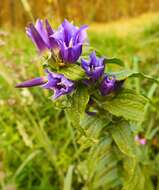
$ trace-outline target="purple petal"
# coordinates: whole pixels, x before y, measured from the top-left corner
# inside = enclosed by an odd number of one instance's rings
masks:
[[[46,30],[48,34],[48,36],[50,36],[54,34],[54,32],[52,28],[47,19],[45,21],[46,26]]]
[[[52,28],[47,19],[45,21],[47,34],[48,36],[48,41],[49,45],[48,43],[50,49],[53,48],[53,49],[58,48],[58,44],[57,40],[53,37],[54,32]]]
[[[90,64],[95,65],[93,66],[98,66],[98,59],[97,59],[95,51],[94,51],[90,54],[89,58],[90,56]]]
[[[97,67],[94,73],[91,74],[93,75],[89,75],[93,78],[96,79],[96,80],[100,78],[104,72],[104,66],[99,66],[101,67]]]
[[[46,77],[37,77],[39,78],[30,79],[32,80],[25,81],[16,85],[16,88],[21,88],[30,87],[39,86],[45,84],[47,81]]]
[[[42,87],[46,89],[53,89],[57,83],[58,83],[62,76],[61,74],[58,74],[51,72],[47,69],[46,68],[47,78],[48,79],[47,83],[45,83]]]
[[[59,90],[55,90],[54,93],[54,95],[52,97],[54,100],[63,95],[63,92]]]
[[[64,62],[68,62],[68,56],[69,50],[68,52],[68,47],[66,47],[65,43],[60,43],[60,53],[61,57]]]
[[[89,68],[90,63],[83,59],[81,59],[81,65],[84,70],[87,71]]]
[[[60,96],[71,93],[74,89],[74,83],[65,77],[64,75],[51,72],[48,70],[46,70],[47,74],[47,76],[48,82],[41,87],[48,89],[55,91],[54,92],[53,99],[57,99]]]
[[[67,46],[69,46],[69,43],[71,39],[78,30],[79,29],[65,19],[63,23],[62,24],[64,31],[64,40]]]
[[[80,44],[76,45],[71,48],[70,49],[71,54],[70,57],[70,62],[73,63],[77,61],[82,53],[82,46],[83,45]]]
[[[90,56],[90,60],[88,61],[82,59],[81,62],[82,67],[85,71],[88,76],[92,79],[98,80],[103,74],[104,72],[104,66],[105,68],[104,62],[104,58],[97,58],[95,53],[94,51],[90,54],[89,58]]]
[[[80,56],[82,52],[82,45],[79,45],[81,44],[71,47],[67,48],[69,47],[67,47],[63,44],[61,47],[61,56],[63,60],[64,61],[69,63],[73,63],[77,61]]]
[[[74,45],[78,43],[79,43],[83,44],[87,37],[86,29],[88,29],[88,26],[86,25],[81,26],[80,28],[76,33],[74,37]]]
[[[32,40],[40,51],[41,52],[45,50],[46,49],[57,48],[58,45],[56,40],[53,38],[50,37],[54,34],[54,32],[49,23],[48,20],[45,20],[45,25],[44,22],[42,20],[38,19],[36,22],[35,27],[32,23],[26,30],[26,31],[28,35]]]
[[[30,24],[28,28],[26,28],[26,32],[31,39],[37,47],[40,52],[41,52],[47,49],[47,46],[42,38],[36,29],[33,24]]]
[[[35,27],[39,33],[41,37],[47,46],[49,46],[48,37],[48,35],[46,29],[45,30],[44,24],[42,20],[38,19],[35,25]]]
[[[57,31],[55,31],[53,35],[50,37],[52,37],[58,41],[63,41],[64,43],[64,30],[62,26],[60,26]]]
[[[104,96],[105,96],[109,94],[114,91],[115,87],[115,77],[111,78],[108,77],[110,76],[105,76],[102,82],[101,83],[100,87],[100,91],[103,97]]]

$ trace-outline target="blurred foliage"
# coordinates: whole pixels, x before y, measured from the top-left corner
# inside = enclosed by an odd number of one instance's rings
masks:
[[[156,84],[151,83],[146,80],[135,79],[131,79],[125,84],[130,88],[147,96],[151,99],[150,104],[146,105],[144,114],[146,119],[142,124],[137,125],[133,123],[128,128],[122,128],[128,124],[119,125],[121,137],[117,136],[116,126],[111,126],[108,131],[108,126],[100,120],[100,117],[92,117],[86,118],[83,125],[87,131],[88,137],[78,135],[75,129],[71,127],[70,123],[65,120],[63,111],[56,109],[49,98],[49,94],[40,88],[25,89],[19,90],[14,88],[16,83],[43,74],[39,66],[41,63],[36,55],[35,48],[23,32],[15,29],[13,32],[7,32],[0,30],[0,185],[1,189],[5,190],[9,189],[14,190],[72,190],[99,190],[117,190],[121,189],[124,183],[125,190],[144,190],[142,189],[151,190],[159,189],[159,129],[158,125],[159,119],[159,114],[158,110],[159,104],[159,90]],[[125,68],[131,68],[136,71],[141,71],[157,78],[159,71],[159,14],[143,17],[124,23],[120,22],[114,25],[95,25],[90,28],[89,34],[91,43],[95,47],[99,48],[103,55],[111,57],[118,57],[125,61]],[[134,149],[133,150],[134,142],[130,128],[136,133],[141,133],[149,142],[144,146],[137,144],[137,159],[133,159]],[[128,134],[130,138],[127,139],[123,134]],[[125,28],[125,32],[121,34],[122,29]],[[130,154],[126,155],[127,149]],[[125,171],[126,176],[122,175]]]
[[[139,15],[139,14],[150,11],[159,11],[159,0],[130,0],[131,1],[123,0],[88,0],[90,1],[82,0],[79,1],[75,0],[4,0],[6,1],[1,1],[0,6],[0,25],[19,26],[23,26],[34,18],[47,18],[52,19],[52,14],[56,20],[57,23],[57,17],[60,21],[67,17],[70,20],[76,20],[76,22],[106,22],[111,20],[115,20],[121,18],[126,18]]]

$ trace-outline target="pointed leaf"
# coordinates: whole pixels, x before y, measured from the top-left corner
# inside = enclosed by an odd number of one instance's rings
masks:
[[[115,124],[111,125],[113,126],[109,126],[111,127],[110,131],[114,140],[121,152],[127,155],[128,156],[133,157],[137,156],[135,155],[136,153],[136,146],[134,140],[134,138],[129,125],[128,122],[123,121],[124,122],[122,122]]]
[[[76,80],[80,80],[84,78],[85,74],[84,70],[78,65],[76,64],[70,64],[69,66],[60,68],[58,71],[59,73],[63,74],[69,79],[74,81]]]
[[[141,169],[140,168],[138,164],[135,169],[135,171],[131,177],[127,180],[126,179],[122,190],[142,190],[146,189],[144,187],[145,182],[145,178],[143,174]]]
[[[159,80],[154,77],[150,76],[140,72],[136,72],[129,70],[121,70],[123,71],[115,72],[108,72],[108,75],[113,76],[115,76],[117,80],[122,80],[126,79],[130,77],[138,77],[143,79],[147,79],[151,81],[151,82],[155,82],[155,83],[159,84]]]
[[[74,93],[70,98],[70,106],[71,104],[70,108],[66,109],[67,114],[69,118],[74,126],[79,126],[80,121],[81,119],[84,115],[88,101],[89,101],[89,96],[87,88],[83,86],[79,86]]]
[[[122,66],[124,66],[124,62],[121,60],[117,58],[106,58],[105,63],[108,64],[116,64]]]
[[[120,91],[116,96],[111,99],[107,100],[102,103],[101,104],[102,108],[108,111],[112,114],[116,116],[123,117],[127,120],[142,121],[143,121],[144,117],[144,108],[147,102],[147,100],[144,96],[140,95],[133,91],[132,90],[124,89],[125,90]]]
[[[71,165],[68,169],[66,176],[64,180],[64,186],[63,190],[71,190],[72,188],[71,189],[72,180],[73,170],[74,166]]]

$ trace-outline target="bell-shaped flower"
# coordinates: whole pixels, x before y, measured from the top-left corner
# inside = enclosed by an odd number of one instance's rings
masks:
[[[31,24],[27,27],[26,28],[26,32],[27,34],[36,46],[40,53],[41,52],[42,52],[48,49],[57,48],[58,45],[55,39],[50,37],[51,36],[55,33],[54,32],[49,23],[48,20],[45,20],[45,22],[39,19],[36,22],[35,26],[32,24]]]
[[[43,85],[42,87],[46,89],[49,89],[54,91],[53,99],[56,99],[61,96],[67,94],[71,93],[74,89],[74,83],[70,80],[66,78],[63,74],[60,74],[54,73],[48,70],[46,70],[47,74],[47,78],[48,82]]]
[[[79,28],[75,26],[71,23],[69,22],[65,19],[63,23],[61,24],[59,28],[52,36],[53,40],[57,40],[59,46],[60,54],[62,61],[68,63],[72,63],[76,62],[79,58],[82,52],[82,47],[87,37],[86,29],[89,27],[85,25]]]
[[[100,85],[100,88],[99,88],[102,95],[105,96],[109,94],[114,91],[115,87],[115,81],[116,83],[115,77],[110,78],[109,76],[105,76]]]
[[[105,68],[104,61],[105,59],[104,58],[100,58],[96,57],[96,53],[93,51],[90,55],[90,60],[88,61],[82,59],[81,62],[83,70],[84,69],[86,73],[90,78],[91,79],[93,79],[98,80],[104,73],[104,66]]]
[[[124,80],[117,81],[115,78],[115,76],[111,76],[111,77],[106,75],[105,76],[102,81],[99,87],[99,89],[101,93],[101,95],[105,96],[113,92],[116,92],[121,89],[122,86],[124,82]]]

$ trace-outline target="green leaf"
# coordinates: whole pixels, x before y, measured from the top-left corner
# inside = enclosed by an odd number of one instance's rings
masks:
[[[111,76],[115,76],[117,80],[122,80],[126,79],[130,77],[138,77],[143,79],[147,79],[158,84],[159,84],[159,80],[154,77],[147,75],[144,74],[140,72],[137,72],[129,70],[123,70],[125,71],[113,72],[108,72],[107,74]]]
[[[133,72],[129,70],[121,70],[123,71],[115,72],[108,72],[107,74],[111,76],[115,76],[117,80],[122,80],[127,79],[130,75],[131,77],[131,75]]]
[[[80,80],[84,78],[85,76],[85,72],[79,65],[75,64],[70,64],[70,65],[66,67],[66,66],[59,69],[58,72],[59,73],[63,74],[69,79],[74,81],[76,80]]]
[[[62,109],[63,109],[67,108],[71,106],[70,103],[69,98],[66,96],[62,96],[57,99],[59,100],[54,100],[54,107],[61,110]]]
[[[93,116],[93,117],[86,114],[85,113],[85,117],[83,118],[81,122],[81,127],[82,125],[84,129],[87,130],[89,135],[93,137],[97,137],[96,138],[99,136],[100,132],[103,128],[104,127],[110,122],[110,115],[106,115],[106,113],[103,118],[100,114],[99,116],[98,114]]]
[[[105,138],[91,148],[90,153],[88,157],[87,163],[89,170],[89,180],[90,180],[92,185],[90,189],[97,189],[103,187],[103,189],[111,189],[114,185],[114,181],[119,180],[119,178],[117,166],[117,159],[115,155],[114,154],[111,144],[112,140],[109,136],[105,136]]]
[[[72,182],[72,178],[73,170],[74,166],[71,165],[68,169],[66,176],[64,180],[64,186],[63,190],[71,190],[72,189],[71,186]]]
[[[91,148],[87,149],[88,153],[85,161],[79,163],[78,166],[78,170],[82,175],[86,182],[84,188],[85,189],[91,190],[98,189],[102,189],[107,190],[112,189],[117,186],[120,182],[121,178],[120,180],[119,172],[117,167],[118,161],[114,152],[112,145],[112,138],[108,136],[108,134],[97,143],[92,144]]]
[[[125,182],[122,190],[142,190],[146,189],[144,187],[145,182],[145,178],[143,173],[139,165],[136,165],[133,175],[127,178],[129,179],[125,180]]]
[[[110,131],[115,142],[118,147],[122,153],[126,154],[127,156],[134,157],[136,156],[136,147],[133,134],[132,134],[130,126],[127,121],[122,121],[122,122],[115,124],[111,125],[110,128],[111,128]]]
[[[122,66],[124,66],[124,62],[121,60],[117,58],[106,58],[105,63],[108,64],[116,64]]]
[[[87,88],[85,86],[81,85],[82,86],[78,86],[78,87],[71,97],[70,98],[70,108],[67,108],[66,111],[67,115],[71,121],[73,125],[77,127],[77,125],[78,127],[81,119],[84,115],[88,101],[89,101],[89,96]]]
[[[93,117],[86,114],[85,114],[83,118],[80,123],[81,125],[85,131],[87,135],[88,136],[82,136],[78,139],[78,143],[80,144],[83,149],[85,149],[91,146],[93,145],[91,144],[97,143],[99,141],[99,137],[103,128],[107,126],[110,121],[107,115],[106,115],[103,117],[102,117],[99,115],[94,115]]]
[[[140,72],[136,72],[132,73],[129,77],[140,77],[141,78],[151,80],[149,81],[154,82],[158,84],[159,84],[159,80],[154,77],[147,75],[144,74]]]
[[[140,95],[133,91],[131,90],[125,89],[121,91],[116,95],[116,96],[110,99],[108,99],[102,103],[100,104],[102,108],[108,111],[112,114],[116,116],[125,118],[127,120],[139,121],[143,121],[144,119],[144,108],[147,102],[147,100],[144,96]]]
[[[123,159],[124,167],[124,172],[125,176],[124,180],[123,189],[121,190],[140,190],[149,189],[147,188],[148,187],[144,188],[145,182],[145,176],[143,174],[145,173],[141,170],[140,166],[140,162],[139,164],[138,159],[130,157],[125,157],[124,161]],[[147,176],[147,173],[146,174]]]

